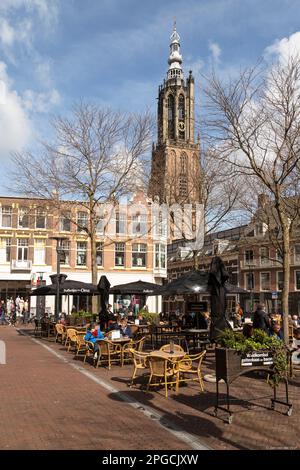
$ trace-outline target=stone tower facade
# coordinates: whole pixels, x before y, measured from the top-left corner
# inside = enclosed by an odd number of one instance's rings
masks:
[[[158,110],[157,114],[158,136],[157,144],[153,146],[151,176],[149,186],[149,195],[154,199],[159,198],[159,202],[171,204],[176,203],[180,204],[201,202],[201,179],[200,156],[200,143],[195,141],[195,123],[194,110],[195,104],[194,89],[195,85],[191,70],[185,82],[182,67],[182,57],[180,51],[180,38],[175,25],[171,36],[170,53],[168,62],[169,66],[166,80],[159,86],[158,95]]]

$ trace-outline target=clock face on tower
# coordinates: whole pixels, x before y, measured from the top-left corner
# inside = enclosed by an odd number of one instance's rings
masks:
[[[183,121],[179,121],[178,126],[178,127],[180,131],[184,131],[185,129],[185,123]]]

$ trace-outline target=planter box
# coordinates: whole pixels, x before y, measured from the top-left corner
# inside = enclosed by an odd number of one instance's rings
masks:
[[[272,353],[268,350],[264,350],[252,351],[246,354],[239,354],[236,350],[228,348],[216,348],[215,352],[216,364],[216,379],[218,380],[222,379],[229,383],[237,377],[237,376],[252,370],[262,370],[271,369],[273,362]]]

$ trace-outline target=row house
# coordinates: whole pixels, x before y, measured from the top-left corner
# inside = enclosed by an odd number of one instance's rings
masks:
[[[50,283],[50,275],[56,272],[57,261],[56,242],[51,237],[64,237],[61,242],[60,269],[70,279],[91,282],[91,271],[90,240],[85,229],[89,223],[89,214],[82,204],[74,202],[66,202],[58,211],[48,200],[11,197],[0,197],[0,299],[19,296],[28,297],[31,289],[42,283]],[[167,273],[166,260],[167,239],[163,232],[152,226],[151,203],[139,193],[131,200],[129,205],[118,206],[108,219],[102,213],[97,220],[96,235],[96,254],[98,277],[105,274],[112,286],[119,284],[140,280],[161,284]],[[71,310],[73,304],[77,308],[86,308],[87,298],[63,299],[63,310]],[[160,311],[159,299],[149,297],[147,302],[150,311]],[[46,307],[53,311],[55,300],[48,297]],[[31,299],[31,310],[35,310],[35,298]],[[136,299],[136,303],[144,303],[146,299]],[[111,297],[111,303],[117,300]]]

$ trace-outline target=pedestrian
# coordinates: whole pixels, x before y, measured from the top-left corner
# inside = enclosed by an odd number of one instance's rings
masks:
[[[267,333],[268,335],[271,324],[270,326],[270,320],[268,315],[265,310],[265,305],[262,303],[257,305],[257,309],[254,313],[253,322],[253,328],[256,329],[260,329]]]

